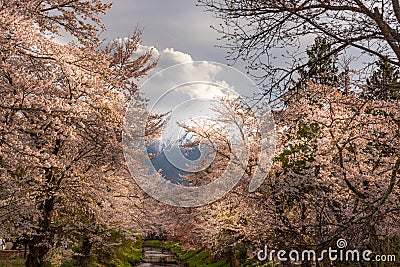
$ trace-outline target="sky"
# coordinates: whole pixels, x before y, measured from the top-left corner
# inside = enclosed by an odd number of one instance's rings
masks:
[[[244,73],[244,62],[234,68],[227,67],[225,57],[227,51],[217,47],[219,34],[209,26],[217,26],[221,21],[213,17],[212,13],[204,12],[203,7],[196,6],[196,0],[115,0],[112,9],[101,19],[107,28],[102,37],[110,40],[127,37],[138,27],[142,29],[142,45],[138,54],[152,47],[156,56],[159,56],[159,62],[155,69],[139,83],[140,91],[143,97],[148,98],[147,107],[150,113],[159,113],[170,112],[169,118],[162,135],[161,143],[172,143],[182,138],[186,134],[178,124],[184,124],[188,125],[200,123],[206,119],[219,117],[219,112],[213,112],[213,108],[222,108],[215,99],[219,97],[226,99],[242,96],[251,96],[257,92],[258,88]],[[193,165],[202,169],[205,162],[210,164],[209,160],[204,161],[203,155],[192,164],[187,164],[186,156],[171,149],[172,152],[165,153],[170,163],[177,168],[181,170],[193,169]],[[239,134],[238,129],[226,126],[232,139]],[[126,125],[135,125],[134,120]],[[208,157],[209,153],[203,154]],[[136,105],[132,105],[133,110]]]
[[[180,69],[182,73],[186,73],[185,81],[194,80],[215,81],[215,76],[220,68],[211,62],[226,64],[225,56],[227,51],[216,46],[220,34],[209,26],[215,26],[222,22],[214,17],[212,13],[204,11],[203,7],[196,6],[198,0],[114,0],[112,7],[102,19],[107,29],[102,36],[108,40],[127,37],[138,27],[142,30],[142,42],[138,55],[153,47],[153,54],[160,59],[157,65],[139,84],[143,84],[154,74],[164,69],[178,64],[189,63],[195,61],[208,61],[209,63],[197,65],[196,66],[188,64]],[[177,73],[169,73],[168,77],[161,77],[157,83],[163,85],[173,85],[182,82],[182,75]],[[148,90],[146,97],[156,100],[160,95],[170,88],[159,88],[162,86],[151,86],[153,90]],[[193,87],[188,92],[193,98],[194,91],[198,97],[205,92],[204,86]],[[219,95],[221,91],[214,87],[215,90],[210,90],[206,95],[212,98],[214,94]],[[244,72],[244,63],[235,66],[239,71]],[[221,79],[219,82],[224,83]]]
[[[115,0],[113,6],[103,18],[103,20],[108,30],[102,36],[109,39],[120,37],[124,37],[133,32],[136,27],[143,28],[142,45],[150,47],[154,46],[161,54],[163,50],[176,51],[186,54],[178,54],[175,56],[189,56],[194,60],[204,60],[222,63],[227,63],[224,58],[226,52],[224,49],[215,47],[218,43],[217,39],[219,35],[216,31],[210,28],[210,25],[218,25],[221,21],[214,18],[212,13],[204,12],[203,8],[196,6],[196,0]]]
[[[191,110],[193,116],[199,115],[193,110],[197,110],[198,106],[208,102],[200,99],[205,97],[211,99],[229,94],[223,92],[227,87],[243,96],[245,94],[252,95],[256,89],[247,76],[225,66],[228,62],[224,59],[227,51],[216,46],[220,34],[209,26],[222,23],[209,12],[205,12],[203,7],[196,6],[197,0],[115,0],[113,6],[102,19],[107,29],[102,37],[110,40],[127,37],[138,27],[142,29],[142,45],[138,54],[153,47],[155,56],[159,57],[158,65],[153,69],[149,75],[139,82],[143,95],[149,100],[149,105],[158,104],[154,110],[161,113],[175,110],[179,116],[183,111],[186,104],[185,115]],[[178,67],[164,72],[151,80],[152,75],[178,64],[185,64]],[[205,83],[198,83],[187,86],[181,85],[193,81],[201,81]],[[235,66],[239,72],[244,72],[244,64]],[[207,61],[198,64],[193,61]],[[219,84],[216,86],[210,85],[210,83]]]

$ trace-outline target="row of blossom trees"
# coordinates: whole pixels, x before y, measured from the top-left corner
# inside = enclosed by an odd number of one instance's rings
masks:
[[[261,187],[254,193],[248,193],[248,184],[259,159],[260,136],[255,115],[238,100],[225,100],[227,110],[221,110],[221,119],[232,118],[250,134],[249,143],[250,159],[241,183],[222,199],[203,207],[193,208],[168,207],[141,194],[129,176],[124,161],[121,140],[124,111],[128,102],[137,89],[135,81],[154,66],[151,51],[136,56],[141,32],[136,32],[129,38],[102,46],[97,37],[102,26],[98,16],[110,6],[99,0],[53,1],[29,1],[12,0],[0,2],[0,235],[7,238],[24,240],[29,249],[26,266],[43,266],[49,252],[67,242],[81,245],[78,264],[85,267],[92,248],[105,240],[112,228],[128,234],[147,227],[142,221],[150,218],[153,227],[170,230],[187,243],[206,246],[217,253],[243,257],[267,244],[272,249],[311,248],[321,250],[334,245],[337,238],[347,238],[350,247],[372,245],[380,239],[399,234],[399,170],[400,166],[399,141],[400,128],[398,71],[384,57],[365,86],[351,87],[349,72],[337,75],[329,43],[320,38],[308,53],[311,60],[305,69],[300,70],[300,82],[284,96],[281,109],[275,112],[277,147],[272,168]],[[206,144],[219,144],[212,147],[218,153],[212,165],[185,178],[193,185],[202,185],[218,178],[225,169],[232,153],[227,132],[205,124],[201,127],[183,126]],[[57,43],[53,37],[64,31],[76,41],[65,45]],[[160,117],[155,117],[154,128],[160,125]],[[322,60],[317,60],[318,53],[322,53]],[[226,112],[235,112],[233,117]]]
[[[92,247],[107,234],[110,229],[134,230],[139,208],[135,206],[141,198],[134,184],[127,174],[122,152],[121,135],[125,107],[130,97],[137,89],[135,81],[155,65],[150,51],[140,55],[135,54],[140,42],[140,32],[136,31],[131,37],[119,42],[112,42],[100,50],[99,33],[103,26],[98,16],[111,6],[99,0],[86,1],[82,0],[72,1],[11,0],[0,2],[0,202],[0,236],[25,242],[29,249],[26,266],[42,266],[50,251],[65,242],[76,244],[81,241],[82,248],[78,264],[85,267],[87,257]],[[74,41],[64,45],[57,43],[55,37],[61,32],[66,32]]]
[[[399,235],[400,205],[400,189],[399,185],[400,167],[400,142],[399,81],[396,68],[382,60],[377,62],[377,69],[365,85],[361,86],[351,84],[349,73],[336,74],[333,59],[317,66],[310,65],[302,72],[301,81],[281,99],[286,105],[274,113],[277,137],[277,147],[272,168],[262,186],[254,193],[248,193],[248,185],[254,165],[258,159],[259,138],[249,138],[250,160],[241,183],[222,199],[203,207],[187,209],[167,209],[170,215],[169,226],[175,217],[174,231],[188,244],[195,246],[204,245],[216,253],[242,258],[267,245],[271,250],[312,249],[319,251],[336,246],[337,239],[346,238],[349,248],[365,249],[370,247],[377,252],[383,249],[381,245],[386,239]],[[182,126],[188,131],[195,133],[200,143],[211,144],[217,155],[209,169],[184,177],[194,185],[201,185],[217,179],[227,166],[231,149],[223,130],[210,131],[214,122],[202,127]],[[243,113],[238,100],[226,103],[231,106],[231,112],[236,112],[235,116],[226,115],[221,118],[224,122],[231,117],[242,118],[241,122],[248,132],[256,132],[258,125],[251,112]],[[314,51],[329,53],[329,45],[318,37],[316,43],[309,51],[310,56]],[[321,265],[331,263],[326,259]],[[319,84],[309,80],[319,80]]]

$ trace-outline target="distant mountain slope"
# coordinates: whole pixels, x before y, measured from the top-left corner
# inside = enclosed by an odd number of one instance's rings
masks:
[[[185,171],[177,168],[169,162],[165,154],[165,150],[170,148],[170,146],[178,146],[184,142],[185,142],[185,138],[176,142],[172,143],[174,144],[161,145],[159,141],[155,141],[150,144],[147,149],[147,153],[152,155],[150,159],[153,165],[156,170],[161,170],[161,174],[165,179],[169,180],[174,183],[177,184],[190,185],[180,177],[190,173]],[[181,152],[186,158],[190,160],[194,160],[198,159],[201,155],[198,146],[191,148],[180,148]]]

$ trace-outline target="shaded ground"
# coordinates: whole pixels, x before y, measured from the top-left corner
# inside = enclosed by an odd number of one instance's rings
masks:
[[[181,265],[171,264],[155,263],[143,263],[136,266],[139,267],[181,267]]]

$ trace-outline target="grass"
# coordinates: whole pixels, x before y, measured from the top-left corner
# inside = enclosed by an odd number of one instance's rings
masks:
[[[192,267],[203,267],[207,266],[212,267],[219,267],[230,266],[228,260],[223,258],[221,259],[212,259],[210,252],[205,249],[189,250],[190,251],[182,250],[180,242],[167,242],[164,244],[164,248],[168,249],[178,257],[179,262],[185,266]]]
[[[258,261],[251,259],[244,259],[243,258],[241,262],[237,257],[232,260],[232,262],[226,257],[217,258],[213,258],[207,249],[187,250],[182,250],[180,242],[167,242],[164,244],[164,248],[168,249],[178,257],[180,263],[185,266],[190,267],[226,267],[230,266],[251,267],[276,267],[280,265],[278,263],[266,262],[261,263]]]
[[[92,266],[101,267],[130,267],[135,265],[142,261],[143,257],[143,241],[141,237],[137,237],[136,241],[134,242],[131,240],[126,238],[122,235],[116,232],[113,238],[121,240],[121,245],[116,248],[110,253],[106,253],[98,252],[98,257],[92,262]]]
[[[25,259],[0,259],[0,267],[24,267],[25,265]]]
[[[112,232],[109,242],[110,241],[121,244],[109,250],[97,250],[93,251],[90,261],[89,266],[96,267],[128,267],[135,266],[142,261],[143,257],[143,239],[139,236],[137,237],[135,242],[127,238],[121,234],[117,232]],[[63,263],[60,267],[71,267],[76,266],[74,259]]]

